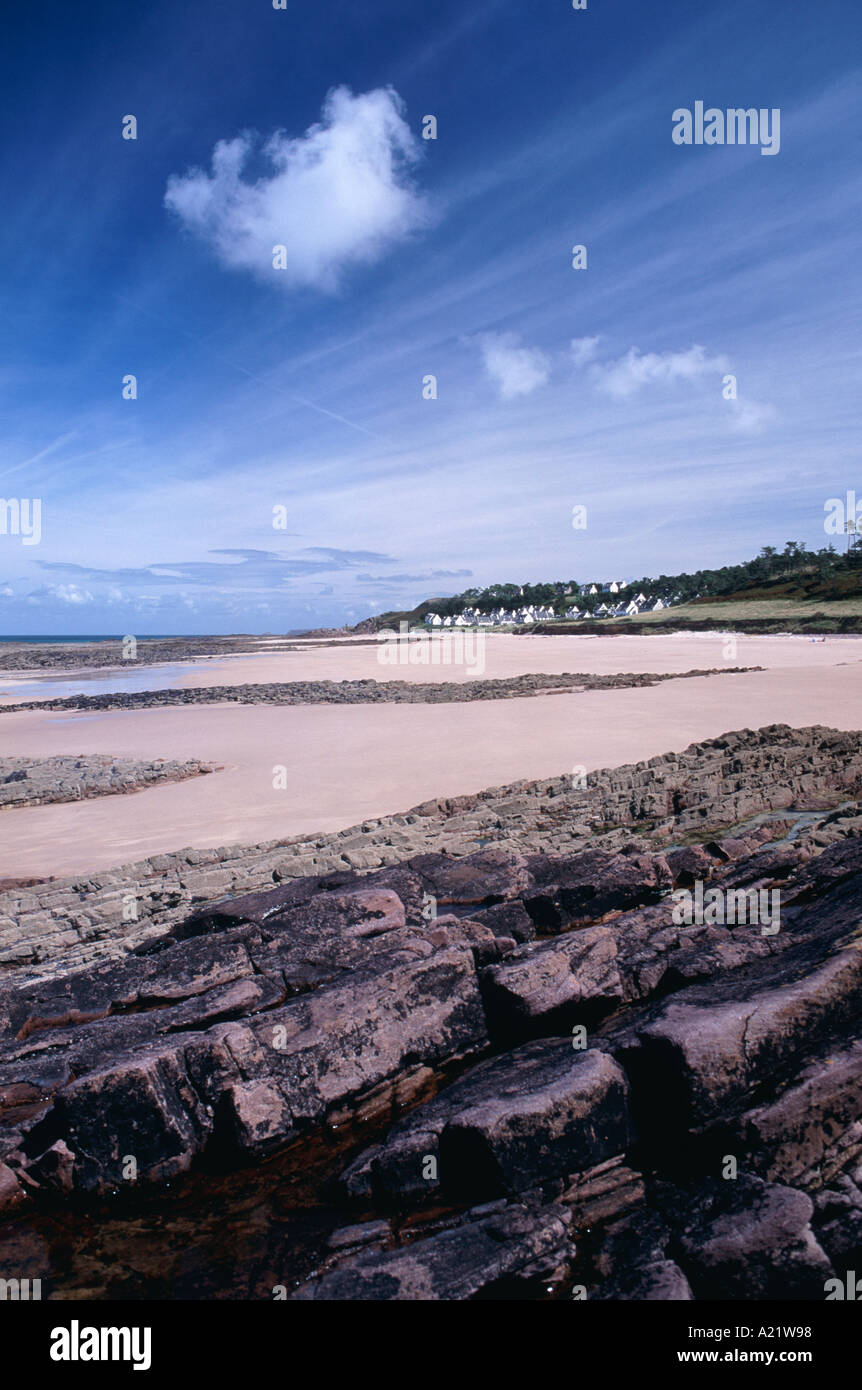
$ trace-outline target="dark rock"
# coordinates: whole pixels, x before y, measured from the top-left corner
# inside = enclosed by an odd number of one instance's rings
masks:
[[[702,846],[691,846],[684,848],[670,851],[666,853],[665,857],[673,877],[674,886],[689,887],[699,880],[705,882],[711,877],[716,861]]]
[[[550,933],[598,919],[612,911],[621,911],[656,901],[673,885],[673,875],[663,856],[621,855],[612,856],[597,850],[583,853],[570,860],[554,860],[536,856],[527,860],[536,886],[524,899],[524,905],[540,932]]]
[[[617,963],[617,941],[613,929],[599,926],[576,931],[550,942],[522,947],[502,964],[489,966],[482,974],[482,990],[492,1038],[501,1042],[512,1043],[535,1037],[568,1033],[575,1024],[590,1026],[622,1001],[623,989]]]
[[[603,1287],[596,1297],[597,1301],[607,1300],[620,1301],[691,1301],[695,1298],[684,1272],[672,1260],[654,1260],[632,1270],[615,1281]]]
[[[802,1177],[813,1178],[831,1161],[839,1167],[848,1161],[850,1148],[862,1159],[862,1041],[856,1041],[850,1046],[810,1060],[778,1098],[744,1114],[736,1127],[740,1150],[756,1163],[758,1172],[773,1181],[792,1182]]]
[[[341,1261],[338,1266],[298,1290],[292,1297],[299,1300],[352,1301],[442,1301],[530,1296],[538,1293],[549,1279],[557,1278],[574,1252],[568,1234],[568,1213],[558,1205],[534,1210],[515,1205],[500,1213],[384,1253],[372,1252]]]
[[[730,974],[711,987],[697,985],[659,1007],[652,1018],[618,1035],[614,1050],[633,1079],[637,1104],[642,1099],[652,1118],[649,1127],[663,1143],[672,1142],[675,1134],[717,1119],[720,1114],[775,1084],[777,1070],[799,1066],[816,1041],[826,1042],[854,1024],[862,1001],[862,952],[821,945],[813,952],[810,942],[786,952],[775,964],[769,960]]]
[[[697,1298],[750,1299],[824,1299],[824,1282],[833,1275],[831,1264],[812,1232],[813,1203],[806,1194],[790,1187],[768,1184],[755,1177],[742,1177],[734,1181],[708,1183],[693,1197],[688,1215],[680,1223],[673,1244]]]
[[[78,1287],[116,1293],[95,1266],[112,1249],[121,1296],[141,1296],[147,1283],[116,1254],[126,1240],[158,1242],[167,1187],[179,1182],[184,1225],[215,1228],[219,1254],[259,1240],[301,1298],[532,1298],[581,1283],[597,1299],[824,1298],[823,1279],[862,1267],[862,1042],[858,1023],[862,991],[862,817],[855,802],[814,817],[805,808],[847,801],[862,777],[860,734],[778,727],[726,735],[680,753],[595,776],[585,791],[563,777],[449,799],[304,844],[155,856],[131,876],[155,915],[138,926],[115,920],[131,871],[6,893],[0,907],[0,1204],[12,1230],[42,1222],[58,1269],[78,1265]],[[764,935],[755,921],[676,921],[670,889],[706,882],[725,892],[780,887],[780,931]],[[257,1296],[270,1271],[262,1254],[257,1286],[245,1256],[231,1263],[234,1296]],[[182,1256],[147,1286],[191,1288]],[[362,874],[349,867],[394,858],[399,845],[410,858]],[[59,1211],[72,1199],[84,1215],[80,1235]],[[237,893],[193,911],[190,904],[233,886]],[[571,1029],[588,1028],[590,1051],[575,1051]],[[107,1200],[129,1217],[91,1220]],[[463,849],[491,838],[506,842],[472,855]],[[720,1180],[728,1155],[738,1160],[737,1177]],[[581,1244],[575,1266],[568,1221]],[[160,1210],[139,1222],[145,1201]]]
[[[386,1143],[362,1155],[343,1176],[348,1193],[380,1199],[433,1194],[438,1182],[445,1195],[469,1201],[523,1191],[554,1178],[587,1169],[628,1147],[627,1081],[620,1069],[607,1054],[592,1051],[576,1052],[568,1042],[543,1039],[478,1065],[437,1097],[394,1127]],[[435,1178],[426,1176],[428,1158],[434,1161]]]
[[[511,938],[517,943],[524,943],[536,938],[536,929],[532,919],[521,901],[512,901],[475,911],[471,913],[472,920],[490,928],[494,935]]]
[[[10,1214],[25,1201],[25,1194],[14,1172],[5,1163],[0,1163],[0,1216],[4,1217]]]

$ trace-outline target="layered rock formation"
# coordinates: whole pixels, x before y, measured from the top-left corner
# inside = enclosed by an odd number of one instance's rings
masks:
[[[818,757],[810,736],[779,729],[715,740],[668,763],[650,785],[634,768],[617,775],[604,800],[644,832],[615,831],[563,856],[495,846],[461,858],[431,851],[363,875],[346,867],[200,906],[118,960],[21,984],[13,974],[0,987],[0,1202],[21,1271],[82,1296],[217,1294],[308,1299],[824,1299],[827,1281],[862,1265],[862,818],[857,800],[861,737],[821,731]],[[781,894],[778,923],[736,917],[722,909],[687,923],[673,894],[702,886],[724,905],[734,893]],[[215,1207],[222,1239],[234,1252],[230,1277],[199,1253]],[[737,826],[753,799],[774,812],[756,825]],[[196,1256],[183,1248],[171,1221],[197,1229]],[[801,808],[832,800],[844,806],[801,819]],[[88,1232],[63,1224],[71,1202]],[[714,830],[723,813],[734,832]]]
[[[857,793],[862,780],[862,746],[858,735],[817,727],[794,730],[785,725],[737,732],[637,764],[492,788],[477,794],[426,802],[402,814],[367,821],[335,834],[260,845],[187,850],[88,876],[9,887],[0,892],[0,972],[15,970],[17,980],[46,977],[122,954],[161,934],[200,903],[228,894],[248,893],[308,875],[379,868],[425,852],[462,857],[488,845],[566,856],[596,844],[614,850],[637,834],[645,844],[667,844],[672,837],[700,834],[762,814],[835,805]],[[823,846],[835,833],[827,824],[815,833]]]
[[[36,709],[65,710],[118,710],[225,703],[281,705],[399,703],[457,703],[620,688],[647,687],[666,681],[717,675],[733,675],[763,669],[759,667],[697,669],[682,673],[619,673],[599,675],[593,673],[531,674],[507,678],[423,683],[397,680],[306,681],[156,689],[150,691],[114,692],[94,695],[78,694],[66,697],[0,705],[0,713]],[[418,645],[419,665],[429,665],[430,650]]]
[[[67,756],[60,755],[42,759],[0,757],[0,808],[73,801],[97,796],[127,793],[160,783],[177,781],[213,772],[212,766],[193,760],[181,762],[162,759],[145,762],[97,755]]]
[[[7,641],[0,642],[0,673],[14,672],[21,676],[49,671],[78,671],[82,669],[125,671],[141,666],[199,658],[206,659],[231,654],[245,654],[268,647],[293,650],[286,639],[275,639],[264,647],[259,638],[247,636],[209,636],[197,637],[137,638],[134,661],[129,659],[125,639],[105,639],[89,642],[61,643],[42,643]]]

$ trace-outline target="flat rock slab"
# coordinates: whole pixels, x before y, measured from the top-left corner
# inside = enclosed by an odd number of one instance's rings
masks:
[[[44,759],[0,757],[0,809],[80,800],[98,796],[128,793],[162,783],[179,781],[214,772],[213,766],[194,760],[182,762],[165,760],[141,761],[92,754],[84,756],[59,755]]]
[[[523,1297],[528,1288],[538,1289],[544,1281],[555,1276],[573,1253],[568,1231],[568,1213],[560,1205],[537,1209],[515,1206],[494,1215],[390,1251],[368,1253],[350,1258],[318,1279],[301,1287],[292,1297],[298,1300],[353,1301],[435,1301],[468,1300],[478,1297]]]
[[[544,1182],[590,1168],[627,1148],[629,1140],[628,1087],[624,1073],[609,1055],[596,1051],[575,1051],[570,1042],[554,1039],[536,1041],[476,1066],[437,1097],[394,1126],[386,1143],[367,1151],[346,1172],[342,1181],[351,1195],[382,1199],[433,1194],[438,1188],[447,1196],[476,1200],[526,1190]]]
[[[55,1057],[58,1035],[46,1033],[44,1045],[4,1067],[6,1086],[56,1087],[56,1096],[33,1121],[22,1124],[23,1148],[35,1168],[45,1150],[61,1139],[71,1155],[68,1185],[98,1192],[112,1191],[125,1180],[126,1159],[135,1158],[138,1182],[158,1182],[185,1171],[214,1135],[246,1156],[261,1156],[290,1141],[304,1127],[321,1122],[333,1106],[347,1107],[370,1088],[409,1069],[419,1056],[434,1065],[486,1046],[487,1037],[472,952],[462,948],[436,952],[418,960],[405,952],[383,958],[285,1006],[203,1030],[177,1031],[174,1040],[131,1042],[106,1064],[98,1053],[105,1030],[135,1027],[135,1016],[78,1029],[66,1041],[70,1058]],[[257,977],[223,988],[262,987]],[[251,1000],[244,1000],[239,1011],[248,1012]]]
[[[707,1183],[693,1200],[691,1212],[676,1236],[675,1245],[697,1298],[752,1299],[789,1298],[823,1300],[826,1281],[834,1274],[829,1260],[816,1239],[810,1224],[814,1209],[810,1196],[796,1189],[748,1177],[732,1181]]]
[[[616,1053],[631,1075],[638,1095],[652,1109],[654,1130],[666,1129],[665,1138],[708,1123],[774,1084],[776,1071],[800,1065],[812,1048],[851,1030],[862,1006],[862,952],[858,943],[838,944],[821,964],[806,946],[789,951],[766,974],[763,965],[728,976],[711,990],[699,985],[661,1006],[653,1020],[632,1029],[633,1039],[619,1047]]]
[[[482,972],[482,989],[492,1037],[501,1041],[520,1041],[535,1037],[568,1032],[577,1024],[589,1025],[623,1001],[623,986],[617,963],[617,936],[610,927],[598,926],[575,931],[550,943],[524,946],[503,963],[489,966]]]

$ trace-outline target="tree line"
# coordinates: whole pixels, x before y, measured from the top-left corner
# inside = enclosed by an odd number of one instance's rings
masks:
[[[667,602],[683,603],[699,597],[714,597],[793,578],[826,579],[846,569],[851,562],[849,557],[839,554],[833,545],[817,550],[808,550],[804,542],[787,541],[782,552],[771,546],[764,546],[755,559],[739,564],[668,575],[648,576],[633,581],[620,593],[620,598],[642,593],[647,600],[659,598]],[[482,612],[536,605],[551,606],[561,614],[571,607],[592,611],[603,602],[618,601],[617,597],[604,594],[581,596],[580,586],[600,581],[570,579],[532,584],[505,583],[470,589],[452,597],[434,600],[432,608],[443,616],[455,616],[469,606]]]

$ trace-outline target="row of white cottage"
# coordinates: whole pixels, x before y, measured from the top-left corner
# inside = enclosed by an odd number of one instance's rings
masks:
[[[590,612],[573,607],[566,611],[564,618],[548,606],[532,605],[510,611],[503,608],[487,613],[468,607],[459,615],[442,617],[436,613],[429,613],[425,618],[425,625],[435,628],[485,627],[527,625],[542,622],[611,617],[636,616],[642,613],[657,611],[670,605],[659,598],[648,600],[642,593],[635,598],[610,606],[603,602]]]

